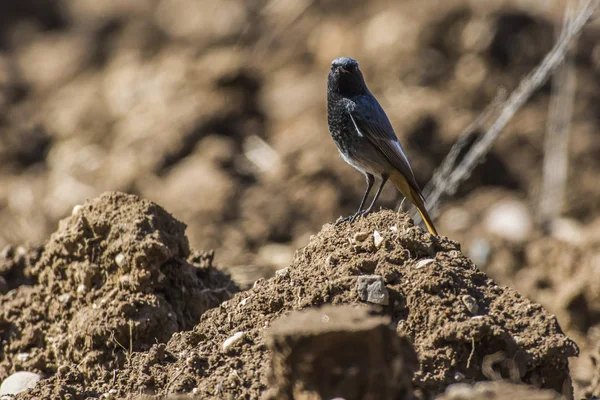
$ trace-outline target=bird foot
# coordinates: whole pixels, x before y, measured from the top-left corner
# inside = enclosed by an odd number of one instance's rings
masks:
[[[351,224],[360,217],[367,215],[370,211],[371,210],[362,210],[364,211],[359,211],[352,215],[338,219],[335,224],[335,226],[337,226],[345,222],[349,222]]]

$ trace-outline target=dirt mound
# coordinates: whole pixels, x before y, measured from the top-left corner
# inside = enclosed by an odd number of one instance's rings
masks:
[[[38,283],[32,286],[21,286],[0,298],[0,330],[2,337],[0,375],[2,379],[16,370],[27,370],[53,376],[58,370],[59,375],[79,376],[83,382],[111,376],[110,371],[122,367],[132,352],[148,350],[155,343],[165,342],[177,331],[189,329],[195,325],[203,312],[225,300],[235,288],[229,279],[212,267],[212,253],[198,253],[191,256],[184,225],[156,204],[132,195],[108,193],[74,208],[72,216],[61,221],[59,228],[44,247],[37,262],[30,268]],[[26,260],[37,258],[36,252],[23,256]]]
[[[443,392],[449,384],[459,381],[469,382],[506,377],[559,391],[571,391],[567,358],[577,354],[577,346],[563,334],[555,318],[538,305],[523,298],[512,289],[498,286],[461,253],[458,244],[445,238],[435,238],[414,226],[404,214],[384,211],[360,220],[351,227],[346,224],[339,226],[325,225],[320,233],[312,238],[308,246],[297,252],[293,263],[271,279],[257,281],[253,288],[234,297],[202,315],[200,322],[192,331],[174,334],[167,344],[155,344],[149,351],[132,354],[125,368],[116,372],[113,378],[97,379],[77,395],[96,396],[114,389],[120,396],[135,393],[158,394],[193,392],[205,398],[258,398],[268,386],[270,352],[265,345],[265,334],[272,322],[287,312],[325,304],[359,304],[357,282],[360,275],[382,275],[389,297],[389,306],[380,306],[380,313],[389,315],[398,333],[409,338],[419,356],[420,367],[412,380],[418,395],[424,397]],[[68,389],[74,386],[56,375],[32,393],[39,395],[50,387]]]

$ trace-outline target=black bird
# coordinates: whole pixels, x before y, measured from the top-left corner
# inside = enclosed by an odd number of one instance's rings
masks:
[[[438,235],[425,206],[424,198],[416,181],[410,164],[387,116],[375,97],[370,92],[365,82],[357,61],[348,57],[341,57],[333,60],[328,78],[328,122],[331,135],[345,161],[364,174],[367,181],[367,188],[356,213],[341,220],[352,222],[358,217],[370,213],[388,179],[392,181],[403,195],[416,206],[431,234]],[[375,176],[382,181],[370,205],[366,210],[361,210],[373,186]]]

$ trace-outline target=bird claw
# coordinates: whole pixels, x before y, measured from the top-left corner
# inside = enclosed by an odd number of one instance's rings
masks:
[[[350,221],[350,223],[352,223],[351,218],[353,216],[349,216],[347,217],[341,217],[335,222],[335,226],[338,226],[345,222]]]
[[[342,218],[338,219],[335,224],[336,227],[344,222],[348,222],[351,224],[355,221],[360,217],[364,216],[370,212],[367,210],[362,210],[364,211],[359,211],[352,215]]]

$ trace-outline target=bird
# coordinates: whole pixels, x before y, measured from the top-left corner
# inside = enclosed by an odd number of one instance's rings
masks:
[[[337,147],[342,158],[353,167],[365,175],[367,186],[356,214],[338,220],[338,224],[347,221],[352,224],[356,219],[373,211],[374,205],[387,181],[391,180],[404,197],[416,206],[429,232],[437,237],[437,231],[425,206],[425,201],[407,157],[384,110],[368,88],[357,61],[349,57],[339,57],[332,61],[327,84],[327,107],[328,125],[331,136]],[[373,186],[376,177],[381,182],[369,207],[363,210],[365,202]]]

